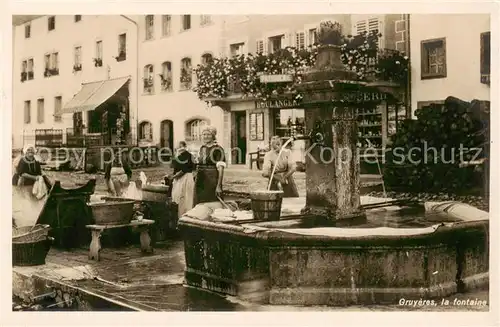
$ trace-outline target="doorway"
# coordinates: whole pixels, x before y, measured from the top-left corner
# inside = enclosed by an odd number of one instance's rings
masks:
[[[235,112],[236,134],[236,145],[238,149],[234,163],[238,164],[246,164],[247,148],[246,124],[246,110],[241,112]]]
[[[173,153],[174,148],[173,131],[173,122],[170,120],[164,120],[161,122],[160,129],[160,145],[162,149],[166,148],[170,149],[168,151],[166,150],[162,151],[162,160],[168,161]]]

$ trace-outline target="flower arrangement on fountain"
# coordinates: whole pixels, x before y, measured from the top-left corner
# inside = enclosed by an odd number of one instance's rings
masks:
[[[317,32],[317,39],[319,44],[328,45],[341,45],[344,38],[342,34],[342,25],[338,22],[325,21],[320,23]]]

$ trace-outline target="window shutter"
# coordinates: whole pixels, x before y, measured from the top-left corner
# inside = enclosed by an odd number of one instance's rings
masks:
[[[264,41],[262,40],[258,40],[256,43],[256,52],[259,53],[263,53],[264,55],[265,51],[264,46]]]
[[[355,34],[358,35],[360,34],[368,31],[367,28],[367,21],[365,20],[361,20],[363,21],[358,21],[355,26]]]
[[[283,49],[290,46],[293,46],[292,39],[292,37],[290,33],[285,33],[282,38],[281,48]]]
[[[305,48],[305,32],[303,31],[299,32],[298,31],[295,35],[295,45],[297,49],[301,50]]]
[[[372,18],[367,21],[368,28],[368,32],[371,32],[377,30],[380,32],[380,26],[378,18]]]

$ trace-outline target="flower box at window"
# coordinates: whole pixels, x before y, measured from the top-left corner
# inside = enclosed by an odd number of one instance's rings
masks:
[[[440,39],[426,40],[421,42],[421,79],[441,78],[445,78],[447,76],[446,65],[446,46],[445,37]]]
[[[77,72],[82,70],[82,64],[74,64],[73,68],[73,72]]]
[[[58,58],[58,52],[50,54],[45,55],[45,65],[44,76],[47,77],[59,75],[59,71],[58,64],[59,63]]]
[[[95,68],[96,67],[101,67],[103,66],[103,62],[101,58],[93,58]]]
[[[486,32],[481,34],[480,39],[480,65],[481,83],[486,84],[490,84],[490,76],[491,54],[491,47],[490,43],[491,37],[491,32]]]
[[[186,90],[191,88],[192,84],[192,74],[191,59],[187,58],[183,58],[181,62],[181,75],[180,77],[181,89]]]

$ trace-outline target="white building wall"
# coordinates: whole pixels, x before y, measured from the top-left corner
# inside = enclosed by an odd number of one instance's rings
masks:
[[[14,26],[13,83],[13,148],[21,148],[24,142],[34,142],[35,129],[65,129],[72,127],[72,114],[63,115],[61,122],[55,122],[54,117],[54,97],[62,96],[63,107],[80,89],[82,83],[103,80],[108,77],[108,68],[110,78],[131,76],[130,95],[131,124],[135,127],[136,99],[136,68],[137,62],[136,39],[137,29],[133,23],[118,15],[83,15],[81,21],[75,23],[73,15],[56,15],[55,30],[48,31],[48,16],[43,16],[30,22],[31,26],[31,38],[25,38],[25,24]],[[45,54],[51,52],[59,52],[59,76],[44,77],[45,64],[44,59]],[[34,58],[34,79],[21,83],[22,61],[30,58]],[[118,55],[118,34],[127,33],[127,57],[125,61],[117,62],[114,57]],[[74,56],[74,49],[77,45],[82,47],[82,70],[73,74]],[[96,40],[103,40],[103,67],[95,67],[93,60],[96,56]],[[37,123],[37,102],[38,98],[43,98],[45,103],[43,123]],[[24,125],[24,103],[27,99],[31,101],[31,123]]]
[[[480,33],[490,31],[490,19],[488,14],[411,14],[410,19],[410,42],[412,77],[411,85],[412,111],[416,111],[418,102],[427,101],[445,100],[449,95],[468,101],[475,99],[490,100],[490,86],[480,83]],[[421,41],[436,38],[446,38],[446,55],[447,77],[441,78],[422,80],[421,75]]]
[[[182,58],[190,57],[193,69],[200,63],[202,55],[209,52],[214,57],[220,57],[221,42],[222,16],[211,16],[212,23],[202,27],[199,15],[191,15],[191,26],[189,30],[181,31],[181,15],[172,15],[171,32],[170,36],[162,36],[162,15],[154,15],[154,35],[151,40],[146,40],[145,16],[137,16],[140,27],[140,76],[142,80],[144,66],[151,64],[154,68],[154,92],[150,94],[143,93],[142,85],[139,103],[139,123],[146,120],[152,124],[153,144],[159,144],[161,137],[161,122],[170,119],[173,123],[173,137],[174,147],[180,141],[185,139],[186,133],[186,123],[197,118],[206,120],[217,129],[220,135],[223,127],[223,111],[217,107],[208,108],[204,101],[199,100],[196,93],[192,90],[180,90],[180,71]],[[161,91],[161,77],[157,75],[162,72],[162,63],[167,61],[172,62],[172,91]],[[196,85],[195,75],[193,72],[193,89]]]

